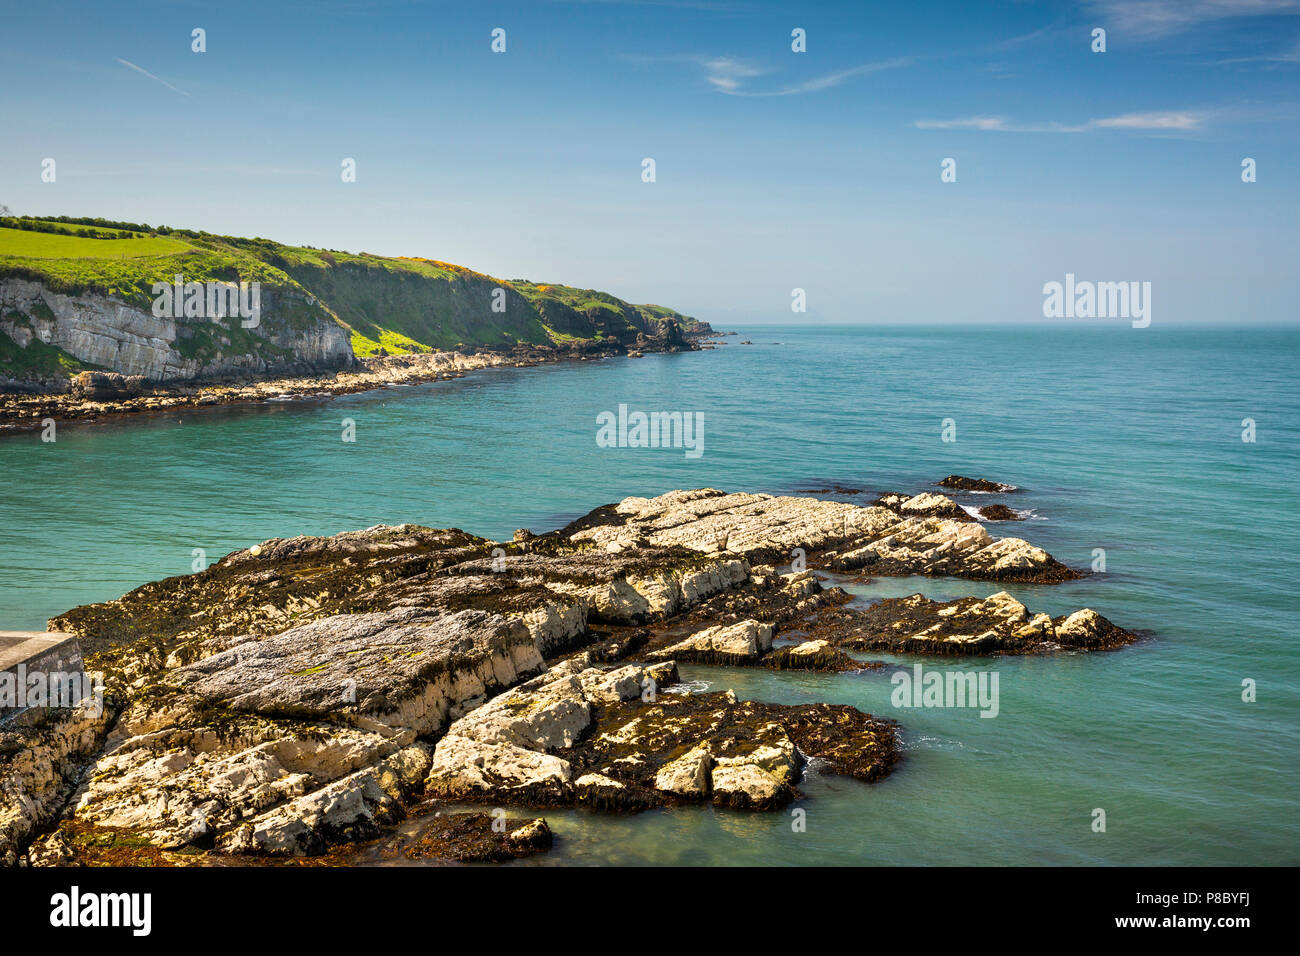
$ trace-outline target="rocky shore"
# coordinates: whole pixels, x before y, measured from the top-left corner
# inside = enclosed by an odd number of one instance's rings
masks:
[[[701,350],[702,346],[691,336],[675,335],[661,338],[642,336],[630,347],[614,342],[579,341],[567,346],[521,345],[509,350],[442,351],[355,358],[345,367],[322,366],[286,376],[233,375],[207,381],[150,382],[146,378],[104,371],[80,372],[64,391],[0,382],[0,433],[40,430],[45,419],[66,422],[101,420],[140,413],[340,395],[380,388],[423,383],[461,377],[470,372],[487,368],[530,367],[550,362],[583,361],[644,352]]]
[[[678,664],[865,672],[876,666],[851,655],[868,650],[978,654],[1111,649],[1135,637],[1088,608],[1056,618],[1033,613],[1006,593],[939,603],[919,596],[860,607],[813,568],[858,575],[949,574],[981,581],[1055,583],[1080,575],[1042,550],[1018,538],[993,538],[980,524],[948,516],[950,501],[934,494],[865,507],[818,499],[697,489],[605,505],[560,530],[496,542],[457,530],[387,525],[325,537],[274,539],[230,555],[201,572],[148,584],[114,601],[72,609],[49,623],[78,637],[88,667],[105,675],[105,711],[98,721],[61,710],[22,726],[0,725],[0,861],[8,864],[265,862],[313,859],[345,862],[363,845],[408,859],[507,859],[550,846],[545,819],[492,813],[442,813],[449,800],[498,807],[584,806],[599,812],[627,812],[687,802],[763,812],[797,801],[806,764],[870,784],[889,775],[901,756],[897,723],[841,705],[764,703],[680,683]]]

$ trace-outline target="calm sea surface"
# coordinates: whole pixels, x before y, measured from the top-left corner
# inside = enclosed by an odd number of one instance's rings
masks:
[[[46,618],[76,605],[113,598],[147,581],[190,571],[196,547],[212,559],[270,537],[315,534],[407,521],[501,537],[523,526],[541,532],[620,497],[702,486],[778,493],[839,483],[871,491],[919,491],[951,472],[1008,481],[1024,490],[999,500],[1033,512],[1030,520],[994,530],[1022,536],[1083,568],[1104,548],[1107,572],[1072,583],[1009,589],[1034,609],[1058,614],[1087,605],[1148,638],[1114,653],[924,662],[926,667],[998,671],[1001,712],[985,720],[975,710],[901,709],[891,706],[889,672],[824,675],[687,667],[683,676],[762,701],[847,703],[902,722],[907,754],[898,771],[877,786],[814,773],[805,785],[806,832],[793,832],[790,813],[750,814],[689,808],[619,817],[548,811],[558,847],[530,864],[558,863],[1106,863],[1149,864],[1300,863],[1300,648],[1296,633],[1300,527],[1300,330],[1133,330],[1118,326],[1021,329],[752,328],[711,352],[481,372],[460,380],[305,402],[183,412],[122,422],[61,427],[53,445],[33,434],[0,438],[0,629],[43,629]],[[632,410],[701,412],[705,454],[692,460],[679,449],[601,449],[595,444],[596,416],[624,403]],[[923,591],[932,596],[987,595],[997,587],[955,580],[884,579],[853,591],[865,598]],[[356,420],[356,443],[340,441],[344,417]],[[1242,702],[1244,679],[1256,681],[1258,701]],[[943,420],[956,422],[956,442],[941,441]],[[1091,830],[1096,808],[1106,810],[1106,833]],[[1255,421],[1256,442],[1241,440],[1247,418]]]

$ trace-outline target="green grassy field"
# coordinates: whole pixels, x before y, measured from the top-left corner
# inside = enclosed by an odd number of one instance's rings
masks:
[[[139,235],[126,239],[92,239],[53,233],[29,231],[0,227],[0,256],[13,256],[44,259],[72,258],[123,259],[175,254],[195,248],[191,244],[170,237]]]

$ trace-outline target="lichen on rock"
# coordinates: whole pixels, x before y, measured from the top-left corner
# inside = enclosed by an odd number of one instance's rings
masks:
[[[1003,590],[985,598],[963,598],[946,602],[934,601],[916,593],[907,597],[881,600],[866,608],[841,607],[828,611],[811,627],[811,633],[838,646],[861,651],[956,655],[1007,653],[1029,654],[1058,650],[1111,650],[1136,641],[1139,635],[1119,627],[1089,608],[1055,618],[1043,613],[1031,613],[1025,605]]]
[[[822,757],[831,771],[845,772],[864,780],[880,779],[899,758],[895,724],[845,706],[768,704],[739,700],[731,692],[695,694],[661,692],[675,680],[675,664],[615,668],[593,667],[581,654],[456,721],[435,749],[428,782],[429,793],[452,799],[536,805],[590,805],[601,809],[638,810],[675,802],[703,802],[746,809],[774,809],[792,801],[807,758]]]

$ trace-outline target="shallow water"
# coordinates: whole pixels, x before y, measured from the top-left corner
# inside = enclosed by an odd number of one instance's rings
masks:
[[[207,410],[60,428],[56,444],[26,434],[0,440],[0,628],[41,628],[48,617],[81,603],[110,599],[146,581],[190,571],[197,547],[211,560],[264,538],[411,521],[501,537],[522,526],[539,532],[622,496],[701,486],[782,492],[841,483],[868,491],[916,491],[952,472],[1018,484],[1014,496],[956,496],[968,506],[1002,500],[1038,519],[993,526],[995,533],[1021,535],[1080,568],[1104,548],[1107,572],[1063,585],[1010,588],[1033,609],[1058,614],[1086,605],[1149,637],[1137,646],[1105,654],[924,662],[927,667],[999,672],[1000,715],[983,720],[975,710],[894,708],[890,672],[820,675],[686,667],[683,675],[760,700],[844,702],[901,721],[908,750],[899,771],[873,787],[814,773],[804,787],[807,832],[793,833],[789,813],[757,815],[689,808],[618,817],[549,811],[558,848],[527,863],[1298,863],[1300,668],[1294,634],[1300,525],[1294,488],[1300,435],[1299,332],[1057,327],[1031,329],[753,328],[712,352],[480,372],[460,380],[311,401]],[[704,415],[704,455],[690,460],[681,449],[601,449],[595,445],[596,415],[622,403],[644,411],[684,410]],[[883,579],[860,590],[863,596],[989,594],[996,586],[953,580]],[[1241,442],[1242,418],[1257,421],[1257,442]],[[1240,700],[1245,677],[1258,682],[1258,702]],[[1107,832],[1091,831],[1093,808],[1106,809]],[[940,441],[944,418],[956,420],[957,442]],[[341,420],[357,423],[357,442],[341,442]]]

